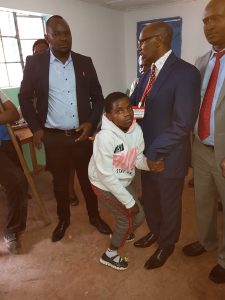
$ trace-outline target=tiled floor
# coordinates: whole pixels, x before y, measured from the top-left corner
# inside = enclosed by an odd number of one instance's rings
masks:
[[[45,228],[33,199],[29,200],[29,213],[27,229],[22,238],[23,246],[22,255],[9,255],[2,240],[0,242],[0,300],[96,300],[203,300],[225,300],[225,284],[217,285],[208,280],[208,273],[216,263],[216,252],[206,253],[199,257],[193,258],[184,257],[181,250],[183,245],[196,239],[196,224],[194,206],[193,190],[186,183],[183,198],[183,217],[181,237],[174,253],[163,267],[155,270],[145,270],[143,266],[148,257],[154,252],[156,245],[146,249],[138,249],[133,247],[132,243],[126,244],[120,253],[129,257],[130,264],[126,271],[120,272],[99,264],[99,257],[108,245],[109,237],[99,234],[93,226],[89,225],[84,202],[78,185],[77,188],[81,202],[78,207],[71,207],[71,224],[64,239],[56,243],[52,243],[50,239],[51,233],[56,224],[55,203],[52,192],[51,176],[47,173],[43,172],[35,178],[39,192],[48,210],[53,223]],[[0,226],[3,230],[5,211],[5,202],[3,194],[0,194]],[[113,219],[104,208],[100,207],[102,217],[113,227]],[[136,233],[137,238],[147,233],[147,227],[145,223]],[[219,226],[221,222],[219,214]]]

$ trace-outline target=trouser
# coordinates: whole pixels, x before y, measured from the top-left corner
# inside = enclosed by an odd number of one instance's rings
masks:
[[[144,171],[142,171],[142,195],[146,220],[151,231],[158,239],[157,241],[160,248],[164,248],[169,247],[173,245],[178,241],[180,233],[181,227],[182,194],[184,182],[184,178],[166,178],[161,175],[163,174]]]
[[[144,220],[144,213],[142,207],[139,202],[137,197],[134,194],[133,190],[131,185],[125,188],[131,193],[139,207],[139,213],[134,216],[130,216],[125,206],[111,193],[98,188],[92,185],[94,191],[98,197],[99,201],[108,209],[109,209],[114,216],[116,220],[116,224],[113,232],[111,241],[112,245],[119,248],[124,244],[129,234],[133,233],[136,228],[141,225]]]
[[[223,205],[222,218],[223,223],[222,232],[221,243],[218,256],[218,263],[225,269],[225,197],[225,179],[222,175],[222,171],[216,162],[214,150],[212,147],[208,147],[204,145],[196,139],[195,139],[193,147],[193,163],[194,173],[196,210],[199,235],[199,240],[202,245],[207,251],[214,250],[217,246],[217,212],[218,214],[217,205],[218,199],[219,197]]]
[[[45,130],[43,140],[45,147],[47,169],[53,174],[53,184],[54,192],[57,203],[57,214],[60,221],[70,221],[70,206],[68,186],[71,167],[75,169],[86,203],[86,206],[89,218],[99,217],[97,198],[92,190],[88,175],[88,166],[90,158],[92,154],[92,142],[88,140],[89,141],[75,143],[75,139],[80,135],[74,136],[67,136],[63,133],[50,132]]]
[[[8,212],[6,220],[5,233],[18,233],[26,229],[27,211],[27,192],[28,186],[26,178],[20,166],[18,159],[17,154],[11,141],[3,141],[0,146],[0,164],[1,168],[0,173],[0,184],[3,185],[6,191],[7,199]]]

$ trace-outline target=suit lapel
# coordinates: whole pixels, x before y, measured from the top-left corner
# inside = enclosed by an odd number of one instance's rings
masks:
[[[225,100],[225,79],[224,81],[220,92],[216,106],[216,109],[218,109],[220,104],[221,104],[222,100]]]
[[[79,103],[81,98],[82,80],[83,75],[84,77],[84,72],[82,70],[81,64],[82,65],[79,61],[79,57],[76,53],[72,52],[71,51],[71,55],[74,67],[75,75],[75,82],[77,97],[77,103]]]
[[[203,83],[204,76],[209,60],[211,52],[211,51],[207,53],[202,57],[197,59],[195,65],[198,69],[199,70],[201,75],[202,81]]]
[[[41,68],[41,79],[44,92],[45,91],[46,91],[45,100],[48,101],[49,87],[49,74],[50,56],[50,51],[48,51],[42,55]]]
[[[171,53],[159,73],[153,86],[146,104],[146,110],[150,104],[152,100],[156,95],[159,91],[161,87],[170,74],[173,69],[172,68],[173,64],[177,61],[177,57],[172,53]]]

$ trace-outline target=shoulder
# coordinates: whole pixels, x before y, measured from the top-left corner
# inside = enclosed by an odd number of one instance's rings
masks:
[[[200,79],[200,73],[197,67],[194,65],[180,58],[177,58],[177,59],[174,66],[174,70],[181,80],[184,77],[199,77]]]
[[[142,129],[138,123],[136,122],[135,124],[134,131],[136,135],[139,139],[143,139],[143,133]]]
[[[30,55],[26,57],[26,65],[28,64],[39,65],[46,62],[47,63],[49,61],[50,57],[50,53],[51,52],[47,51],[46,52],[35,55]]]
[[[103,130],[101,129],[96,135],[94,142],[95,147],[97,145],[98,145],[98,149],[101,150],[104,148],[111,148],[115,141],[115,135],[111,130],[103,129]]]
[[[87,56],[71,51],[71,54],[72,58],[80,62],[83,62],[88,63],[92,62],[92,61],[91,57]]]
[[[208,52],[201,56],[196,59],[195,65],[199,70],[202,64],[206,65],[208,62],[210,57],[211,51],[208,51]]]

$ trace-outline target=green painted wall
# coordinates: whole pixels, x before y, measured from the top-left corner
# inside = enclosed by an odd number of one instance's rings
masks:
[[[19,104],[18,97],[19,88],[9,88],[5,89],[2,89],[4,92],[18,108]],[[31,160],[30,154],[29,147],[28,145],[23,145],[23,151],[25,159],[30,170],[31,171],[33,170]],[[40,150],[37,150],[36,148],[36,155],[38,163],[38,164],[43,165],[45,165],[45,156],[44,149]]]

